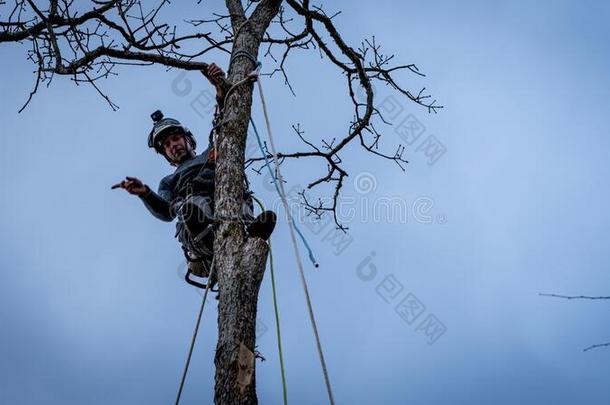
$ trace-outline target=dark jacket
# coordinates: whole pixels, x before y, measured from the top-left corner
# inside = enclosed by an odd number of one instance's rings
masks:
[[[215,165],[213,161],[208,161],[209,148],[204,151],[204,152],[180,164],[173,173],[163,178],[160,182],[157,193],[151,190],[140,197],[144,204],[155,217],[164,221],[170,222],[175,218],[176,214],[174,208],[175,203],[184,198],[190,192],[209,196],[213,199],[214,191],[214,185]]]

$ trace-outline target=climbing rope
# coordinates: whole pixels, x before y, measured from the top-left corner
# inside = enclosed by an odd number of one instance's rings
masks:
[[[330,404],[334,405],[332,390],[315,318],[298,246],[295,233],[299,235],[305,247],[308,251],[310,259],[316,268],[318,265],[312,251],[303,234],[298,228],[290,211],[283,183],[283,179],[280,170],[279,161],[275,147],[269,117],[261,83],[258,73],[262,64],[257,61],[255,70],[231,87],[225,96],[225,100],[235,88],[249,81],[256,80],[257,82],[275,167],[275,176],[272,170],[268,157],[253,119],[250,116],[250,121],[253,127],[257,140],[265,161],[265,165],[268,169],[276,189],[282,201],[290,226],[290,234],[294,252],[306,300],[309,315],[316,341],[316,345],[322,369]],[[271,243],[269,240],[270,248],[270,266],[278,348],[280,360],[284,404],[287,405],[287,389],[283,356],[279,314]],[[198,315],[186,362],[176,400],[176,405],[179,405],[190,363],[208,293],[210,289],[211,283],[207,284]],[[209,280],[212,279],[215,268],[213,258],[210,273]],[[255,198],[262,210],[265,210],[261,202]]]
[[[179,405],[180,399],[182,394],[188,371],[193,351],[201,321],[208,293],[211,287],[211,281],[214,275],[215,266],[214,263],[214,258],[213,256],[210,268],[210,274],[208,278],[208,282],[203,296],[201,306],[198,314],[196,323],[190,346],[182,377],[177,395],[175,404]]]
[[[252,55],[245,51],[240,51],[233,57],[243,56],[255,62],[255,69],[243,79],[232,85],[225,95],[225,99],[228,99],[229,95],[238,87],[246,83],[259,80],[259,72],[262,66],[261,62],[255,60]],[[264,149],[261,139],[254,121],[250,116],[250,122],[256,135],[259,148],[261,149],[265,161],[265,165],[268,169],[275,186],[278,195],[282,195],[282,192],[278,186],[277,181],[277,173],[273,174],[268,156]],[[292,226],[299,236],[308,253],[308,256],[315,268],[319,267],[312,250],[304,235],[295,223],[294,219],[290,216],[290,221]],[[276,171],[279,171],[279,166],[277,166]],[[259,82],[259,89],[260,87],[260,80]],[[220,125],[221,125],[225,122],[223,121]]]
[[[285,370],[282,346],[281,337],[280,323],[279,308],[278,310],[277,296],[275,279],[274,264],[271,241],[269,239],[269,250],[270,266],[272,290],[274,310],[275,315],[276,331],[277,341],[280,363],[283,393],[283,400],[285,405],[288,405],[287,396],[287,387],[285,375]],[[265,211],[264,205],[259,199],[254,196],[252,196],[259,206],[261,211]]]
[[[271,168],[271,164],[265,151],[259,134],[255,123],[251,117],[250,122],[252,126],[256,136],[259,148],[261,149],[265,161],[265,165],[267,168],[272,179],[277,193],[281,196],[282,192],[278,185],[277,178],[278,178],[277,174],[278,173],[274,174]],[[299,236],[306,250],[307,250],[309,259],[316,269],[319,265],[307,240],[299,228],[296,224],[293,218],[290,215],[289,220],[291,222],[292,226]],[[276,167],[276,173],[278,170]]]
[[[260,77],[257,82],[268,134],[276,172],[277,176],[272,176],[273,181],[280,195],[289,223],[293,226],[289,226],[291,239],[296,260],[300,275],[302,286],[306,297],[307,307],[314,334],[315,336],[317,349],[323,372],[325,382],[330,404],[334,405],[334,401],[329,377],[324,357],[310,297],[297,242],[295,232],[296,227],[287,200],[283,180],[280,169],[279,161],[275,147],[269,116]],[[262,143],[259,134],[253,124],[259,145],[267,163],[266,153],[262,147]]]

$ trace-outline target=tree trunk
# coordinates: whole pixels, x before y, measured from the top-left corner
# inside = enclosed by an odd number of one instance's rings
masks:
[[[215,384],[215,405],[258,404],[255,387],[255,334],[258,294],[263,277],[268,251],[268,244],[259,238],[248,238],[240,218],[244,189],[244,175],[245,145],[252,103],[253,83],[248,83],[235,88],[225,101],[224,124],[219,131],[217,145],[216,192],[215,190],[216,214],[220,221],[216,235],[214,252],[219,289],[218,324],[219,334],[215,358],[216,373]],[[233,54],[244,51],[256,58],[263,34],[279,9],[279,1],[262,1],[248,22],[245,18],[239,1],[227,0],[227,4],[232,16],[232,24],[237,35],[232,50]],[[231,63],[228,79],[229,83],[236,83],[244,78],[255,68],[255,63],[242,54]]]

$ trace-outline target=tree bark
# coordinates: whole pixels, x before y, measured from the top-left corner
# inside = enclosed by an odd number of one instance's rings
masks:
[[[215,405],[249,405],[258,403],[255,387],[255,334],[258,294],[263,277],[268,249],[267,243],[259,238],[248,238],[240,219],[244,189],[244,169],[246,136],[251,112],[253,83],[246,83],[234,89],[225,101],[223,124],[219,131],[217,145],[216,192],[215,190],[216,214],[220,221],[216,235],[214,251],[216,270],[218,274],[219,296],[218,319],[219,336],[215,356],[216,375],[215,382]],[[228,83],[236,83],[245,78],[255,67],[255,62],[242,55],[244,51],[256,58],[262,37],[272,19],[279,10],[279,1],[261,1],[249,20],[245,17],[240,0],[226,0],[236,36],[231,55],[242,54],[232,60],[229,68]]]
[[[266,242],[259,238],[248,238],[241,247],[241,251],[235,251],[228,255],[241,257],[241,262],[236,265],[224,268],[222,272],[223,276],[219,281],[220,285],[220,300],[218,314],[219,335],[215,359],[216,373],[215,404],[258,404],[255,387],[255,331],[259,288],[263,278],[268,246]]]

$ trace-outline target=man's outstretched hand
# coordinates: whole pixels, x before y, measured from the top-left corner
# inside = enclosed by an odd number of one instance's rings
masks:
[[[133,195],[137,195],[139,196],[148,193],[149,188],[138,179],[134,177],[127,176],[126,179],[112,186],[111,189],[123,188],[128,192]]]

